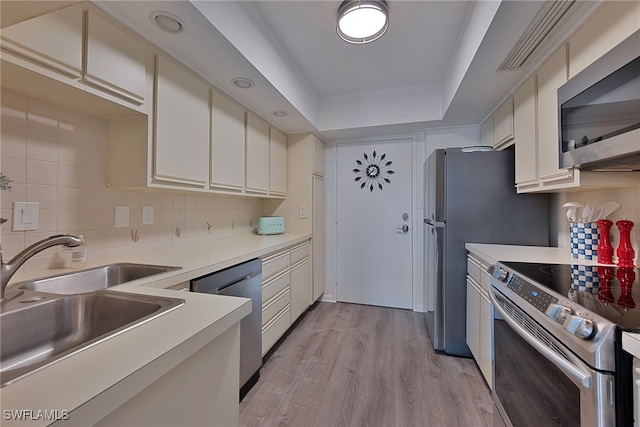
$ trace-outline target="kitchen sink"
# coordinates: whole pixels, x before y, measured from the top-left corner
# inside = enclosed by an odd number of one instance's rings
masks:
[[[4,387],[44,367],[142,324],[184,304],[185,300],[112,291],[97,291],[92,293],[64,296],[41,293],[26,290],[21,296],[3,305],[0,315],[0,386]]]
[[[180,267],[151,265],[130,263],[117,263],[104,266],[57,275],[18,283],[10,287],[57,294],[71,294],[86,293],[119,285],[134,280],[169,271],[180,269]]]

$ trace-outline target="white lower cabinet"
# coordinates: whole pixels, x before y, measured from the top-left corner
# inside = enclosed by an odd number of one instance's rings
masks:
[[[493,308],[488,296],[490,284],[489,276],[486,271],[487,263],[469,254],[468,259],[466,322],[466,341],[479,368],[489,387],[493,388]]]
[[[289,247],[268,255],[262,259],[262,356],[266,354],[287,331],[290,327],[310,305],[311,285],[311,272],[310,241]]]

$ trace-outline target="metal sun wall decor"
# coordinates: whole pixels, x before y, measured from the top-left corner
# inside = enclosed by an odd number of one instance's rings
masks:
[[[368,188],[372,193],[375,187],[383,191],[383,183],[391,183],[389,176],[393,175],[395,172],[390,168],[393,162],[389,160],[385,161],[386,153],[378,156],[375,150],[370,156],[363,152],[363,158],[356,160],[358,167],[353,169],[353,171],[356,175],[354,181],[360,183],[360,188],[363,189]]]

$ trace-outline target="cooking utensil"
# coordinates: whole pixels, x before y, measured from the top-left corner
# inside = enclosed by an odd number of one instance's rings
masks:
[[[600,219],[602,219],[606,218],[615,211],[621,206],[618,202],[611,201],[604,203],[602,206],[602,213],[600,217]]]
[[[587,204],[582,208],[582,209],[579,222],[580,222],[584,223],[589,221],[588,220],[591,214],[593,209],[591,205]]]
[[[590,215],[588,219],[588,222],[596,222],[601,218],[603,210],[602,206],[598,206],[593,208]]]
[[[583,205],[582,203],[576,202],[566,202],[562,207],[567,209],[566,215],[568,220],[571,222],[577,222],[578,220],[578,216],[577,209],[582,207]]]

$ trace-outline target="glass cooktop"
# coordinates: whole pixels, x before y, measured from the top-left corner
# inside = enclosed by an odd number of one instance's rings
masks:
[[[576,303],[616,324],[625,329],[634,330],[640,330],[640,270],[636,268],[624,268],[582,265],[578,264],[550,264],[511,262],[502,262],[505,266],[515,272],[518,276],[525,277],[568,298]]]

